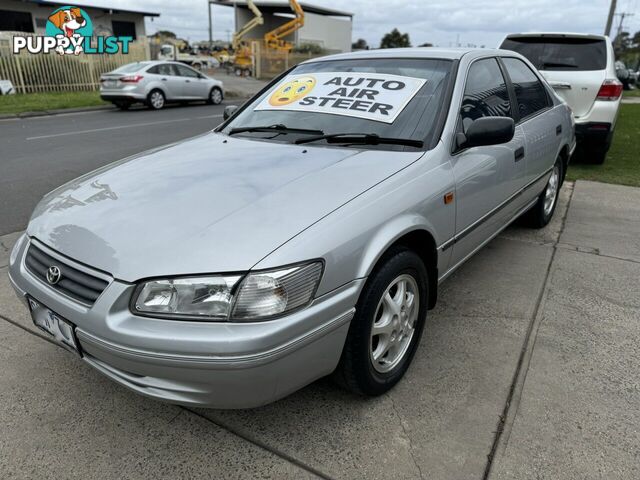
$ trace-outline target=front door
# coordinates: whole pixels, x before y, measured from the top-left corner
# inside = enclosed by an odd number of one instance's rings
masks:
[[[185,65],[176,64],[180,77],[182,89],[182,98],[193,100],[198,99],[206,99],[208,96],[207,83],[197,71]]]
[[[509,218],[509,200],[520,188],[524,181],[525,165],[523,158],[524,136],[521,128],[517,126],[513,140],[507,143],[498,145],[463,148],[452,155],[451,161],[456,182],[456,241],[453,247],[451,265],[455,266],[463,261],[497,232]],[[486,58],[474,61],[469,68],[458,125],[459,131],[464,132],[475,119],[490,116],[512,117],[512,107],[506,82],[496,58]]]

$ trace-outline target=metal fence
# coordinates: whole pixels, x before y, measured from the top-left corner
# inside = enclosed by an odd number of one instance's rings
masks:
[[[0,39],[0,80],[11,80],[17,93],[26,93],[60,91],[98,90],[101,74],[112,70],[124,64],[148,59],[148,52],[145,42],[130,42],[128,54],[100,54],[60,55],[56,53],[41,54],[32,54],[24,50],[17,54],[12,53],[12,46],[11,34],[4,34]]]
[[[320,53],[307,53],[279,51],[266,48],[262,42],[255,41],[251,44],[254,67],[254,76],[259,79],[270,79],[274,78],[290,67],[307,60],[341,52],[328,50],[324,50]]]

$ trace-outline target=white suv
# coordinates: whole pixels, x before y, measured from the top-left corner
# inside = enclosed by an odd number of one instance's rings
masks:
[[[616,76],[613,45],[607,36],[597,35],[565,33],[525,33],[507,35],[500,48],[518,52],[531,61],[559,95],[572,108],[576,124],[576,133],[580,157],[591,163],[603,164],[612,140],[622,94],[623,86]]]

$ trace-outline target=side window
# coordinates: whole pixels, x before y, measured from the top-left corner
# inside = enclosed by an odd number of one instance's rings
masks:
[[[170,64],[161,64],[157,66],[159,74],[161,75],[165,75],[170,76],[175,75],[175,74]]]
[[[502,58],[504,64],[514,86],[520,119],[524,119],[550,106],[550,99],[544,86],[533,72],[525,63],[518,59],[514,58]]]
[[[160,64],[152,67],[147,70],[148,73],[160,75],[171,76],[176,75],[172,68],[170,64]]]
[[[511,116],[511,108],[509,96],[505,80],[496,59],[492,58],[475,61],[471,66],[468,73],[461,110],[462,125],[465,132],[471,122],[479,118],[490,116]]]
[[[199,74],[194,70],[188,67],[181,65],[175,65],[175,66],[178,70],[180,76],[194,78],[198,78]]]

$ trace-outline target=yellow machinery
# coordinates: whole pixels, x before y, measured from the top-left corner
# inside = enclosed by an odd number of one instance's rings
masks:
[[[245,35],[251,30],[264,23],[264,19],[261,13],[252,0],[248,0],[247,5],[250,10],[254,14],[254,18],[249,21],[239,30],[233,34],[232,41],[232,48],[235,54],[235,58],[233,64],[233,68],[236,75],[241,76],[247,76],[251,74],[253,64],[251,46],[242,40]]]
[[[264,35],[265,48],[287,53],[291,51],[294,45],[290,42],[283,39],[304,26],[304,12],[297,0],[289,0],[289,3],[296,17]]]

